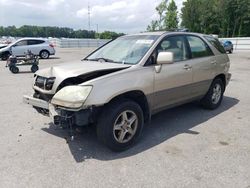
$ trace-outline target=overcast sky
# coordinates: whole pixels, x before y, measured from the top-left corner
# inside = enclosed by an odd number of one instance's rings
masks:
[[[161,0],[41,0],[0,0],[0,26],[5,26],[14,25],[18,26],[27,25],[54,26],[61,26],[70,27],[76,29],[88,29],[88,1],[91,9],[91,29],[95,31],[98,23],[99,31],[110,30],[118,32],[130,33],[144,31],[151,20],[156,18],[155,8]],[[183,0],[175,0],[179,10],[181,8]]]

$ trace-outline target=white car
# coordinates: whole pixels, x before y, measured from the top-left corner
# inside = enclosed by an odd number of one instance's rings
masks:
[[[50,55],[55,55],[55,51],[54,47],[49,41],[45,39],[31,38],[22,38],[13,43],[9,44],[9,45],[1,49],[0,50],[0,58],[3,60],[7,60],[8,58],[11,54],[17,56],[25,56],[25,54],[29,49],[34,55],[38,55],[41,57],[39,58],[45,59],[49,58]]]

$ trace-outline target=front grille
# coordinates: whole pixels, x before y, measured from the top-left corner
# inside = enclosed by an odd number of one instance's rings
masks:
[[[37,76],[37,77],[35,81],[35,86],[36,86],[44,90],[51,90],[53,86],[55,78],[54,77],[52,78],[48,78],[40,76]]]

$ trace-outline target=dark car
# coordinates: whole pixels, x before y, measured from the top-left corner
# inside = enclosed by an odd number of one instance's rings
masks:
[[[233,46],[233,43],[231,41],[227,40],[226,41],[222,41],[223,46],[226,52],[233,53],[233,48],[234,50]]]

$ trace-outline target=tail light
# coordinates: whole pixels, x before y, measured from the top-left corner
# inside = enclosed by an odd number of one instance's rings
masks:
[[[49,44],[50,47],[54,48],[54,45],[53,44]]]

